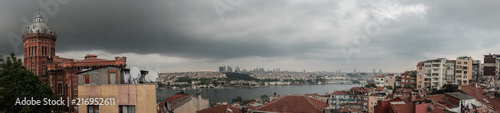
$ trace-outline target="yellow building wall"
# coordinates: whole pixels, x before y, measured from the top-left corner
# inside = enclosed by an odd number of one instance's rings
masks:
[[[136,111],[141,111],[136,113],[155,113],[156,111],[156,86],[153,84],[139,84],[141,85],[136,85],[137,100],[136,101]]]
[[[115,98],[115,102],[114,105],[99,105],[99,111],[103,113],[119,113],[119,105],[134,105],[137,113],[156,113],[156,88],[155,84],[137,84],[133,85],[125,84],[120,85],[110,85],[88,86],[78,86],[78,98],[104,98],[102,99],[111,98]],[[83,105],[78,106],[78,111],[81,113],[87,113],[87,106]]]

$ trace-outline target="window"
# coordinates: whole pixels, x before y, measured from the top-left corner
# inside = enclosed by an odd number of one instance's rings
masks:
[[[461,61],[458,61],[457,64],[461,64]]]
[[[58,86],[58,94],[61,95],[63,90],[62,88],[63,88],[61,83],[59,83]]]
[[[91,82],[91,80],[90,75],[84,75],[84,83],[86,84],[90,84]]]
[[[467,64],[466,60],[464,63],[465,64]]]
[[[120,105],[119,108],[119,113],[135,113],[135,105]]]
[[[108,84],[118,84],[118,79],[116,78],[118,78],[117,74],[117,70],[109,70],[108,73]]]
[[[95,105],[91,105],[87,106],[88,113],[99,113],[99,106]]]

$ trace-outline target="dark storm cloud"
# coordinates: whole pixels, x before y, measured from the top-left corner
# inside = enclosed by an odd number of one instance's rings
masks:
[[[55,15],[44,15],[48,25],[58,34],[57,53],[65,53],[73,51],[89,51],[98,50],[113,54],[129,53],[144,54],[159,54],[163,56],[176,57],[191,59],[210,59],[210,61],[223,61],[229,59],[240,59],[257,57],[274,58],[278,59],[287,57],[304,62],[311,59],[324,61],[341,65],[364,65],[361,63],[376,64],[387,62],[408,62],[410,66],[417,61],[434,58],[460,54],[465,55],[476,49],[495,47],[500,41],[498,30],[500,26],[500,15],[496,13],[500,9],[496,6],[499,1],[398,1],[382,1],[358,2],[354,0],[336,1],[313,1],[243,0],[240,4],[230,5],[232,9],[222,13],[223,22],[213,5],[216,0],[165,0],[143,1],[124,0],[116,1],[79,1],[73,0],[66,3],[56,5],[59,9]],[[22,48],[22,44],[11,41],[8,37],[8,33],[13,33],[20,37],[25,28],[24,16],[30,22],[40,6],[38,1],[0,1],[0,54],[8,54],[18,48]],[[345,57],[345,53],[340,50],[340,44],[352,44],[353,36],[360,33],[352,32],[350,27],[357,26],[363,27],[367,22],[375,20],[374,16],[387,15],[383,13],[369,13],[376,11],[389,11],[392,21],[386,26],[381,26],[379,35],[370,37],[370,41],[360,48],[361,52]],[[397,69],[398,65],[378,65],[374,67],[369,65],[365,68],[393,67]],[[221,0],[223,4],[229,5],[225,0]],[[350,64],[345,59],[354,60]],[[46,13],[43,8],[41,13]]]
[[[226,12],[224,16],[227,20],[221,22],[212,5],[213,1],[152,1],[148,2],[138,1],[72,1],[61,6],[55,17],[44,17],[50,20],[48,24],[58,35],[57,47],[58,52],[85,50],[103,50],[113,53],[118,53],[129,52],[142,54],[155,53],[193,58],[216,58],[214,59],[236,58],[248,56],[260,56],[267,57],[291,55],[321,47],[324,45],[321,41],[313,41],[309,43],[298,42],[288,43],[286,39],[275,41],[280,38],[281,34],[292,34],[300,29],[295,29],[293,25],[277,26],[273,27],[269,22],[281,20],[273,20],[272,17],[288,11],[274,11],[273,14],[265,15],[260,18],[252,18],[246,23],[233,22],[232,18],[242,18],[249,14],[251,15],[279,9],[274,6],[287,5],[279,2],[261,2],[245,1],[246,6],[236,6],[232,12]],[[36,4],[31,2],[24,2],[33,7],[29,8],[14,7],[9,10],[2,10],[2,12],[9,13],[20,13],[12,17],[28,16],[36,12]],[[252,33],[244,30],[269,27],[276,28],[271,31],[260,31]],[[18,30],[22,24],[12,24],[11,27],[17,29],[7,30],[20,34]],[[236,33],[236,36],[228,38],[216,38],[220,35],[228,34],[229,33]],[[308,12],[291,12],[294,13],[308,13],[317,11],[310,11]],[[243,35],[238,35],[237,32],[247,32]],[[15,18],[8,20],[20,21]],[[247,26],[233,26],[235,25],[249,25]],[[16,12],[21,9],[23,12]]]

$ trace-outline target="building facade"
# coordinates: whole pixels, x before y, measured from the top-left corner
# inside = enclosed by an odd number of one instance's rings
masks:
[[[488,81],[494,79],[494,80],[498,80],[500,77],[500,54],[487,54],[489,55],[484,55],[484,56],[483,75],[482,76],[483,81]]]
[[[101,101],[105,101],[109,100],[109,103],[103,102],[99,104],[95,105],[81,104],[77,107],[77,111],[81,113],[119,113],[151,113],[156,112],[156,86],[154,83],[144,84],[132,84],[130,79],[126,76],[124,76],[125,70],[117,67],[105,67],[103,68],[99,68],[83,71],[76,74],[78,81],[76,82],[78,91],[78,99],[85,99],[96,98]],[[143,78],[143,74],[141,78]]]
[[[454,83],[460,85],[467,85],[473,83],[471,82],[475,82],[475,79],[473,79],[473,63],[474,63],[472,58],[467,56],[460,56],[462,57],[457,57],[457,59],[455,61],[455,78]],[[454,72],[449,72],[452,73]]]
[[[375,76],[375,83],[377,87],[383,87],[384,85],[384,80],[385,76],[381,75],[377,75],[379,76]]]
[[[385,75],[384,80],[384,86],[392,86],[390,87],[395,88],[396,79],[398,79],[395,77],[398,77],[394,74],[387,74],[389,75]]]
[[[416,67],[417,71],[416,81],[417,89],[433,89],[440,90],[444,84],[449,84],[468,85],[476,82],[478,77],[480,77],[480,71],[481,73],[480,64],[480,60],[474,60],[468,56],[462,56],[457,58],[454,60],[448,60],[444,58],[441,58],[423,61],[418,63]]]
[[[418,63],[417,62],[416,69],[417,67],[416,73],[417,71],[416,80],[416,85],[415,89],[425,89],[426,84],[427,84],[425,80],[425,76],[424,74],[425,72],[424,67],[424,63],[423,61]]]
[[[330,108],[333,109],[340,109],[340,106],[345,103],[356,103],[357,101],[356,95],[351,94],[347,91],[335,91],[330,95],[329,104]]]
[[[96,55],[87,55],[84,59],[80,60],[69,59],[56,56],[56,46],[57,34],[53,31],[44,23],[43,19],[39,14],[23,35],[22,38],[24,46],[24,66],[36,75],[39,76],[42,82],[49,84],[54,94],[56,99],[62,98],[63,100],[68,101],[78,97],[78,89],[75,89],[78,78],[75,74],[86,69],[92,69],[110,66],[117,67],[123,69],[126,65],[126,57],[117,57],[113,60],[98,59]],[[76,112],[76,106],[54,106],[52,110],[59,111],[63,111]]]

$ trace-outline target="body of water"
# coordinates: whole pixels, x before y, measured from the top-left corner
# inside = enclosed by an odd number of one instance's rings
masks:
[[[226,101],[230,103],[232,98],[240,96],[244,99],[251,99],[260,98],[261,95],[272,95],[276,92],[277,95],[283,96],[287,94],[311,94],[316,93],[322,95],[333,92],[339,90],[347,90],[353,87],[357,87],[362,86],[357,84],[353,85],[347,85],[329,84],[327,85],[309,85],[287,86],[271,86],[267,87],[249,88],[241,88],[219,89],[204,89],[188,90],[184,90],[184,92],[194,95],[196,95],[196,92],[201,92],[203,98],[208,98],[212,102],[219,102]],[[157,102],[165,101],[166,98],[176,94],[183,90],[157,90]]]

